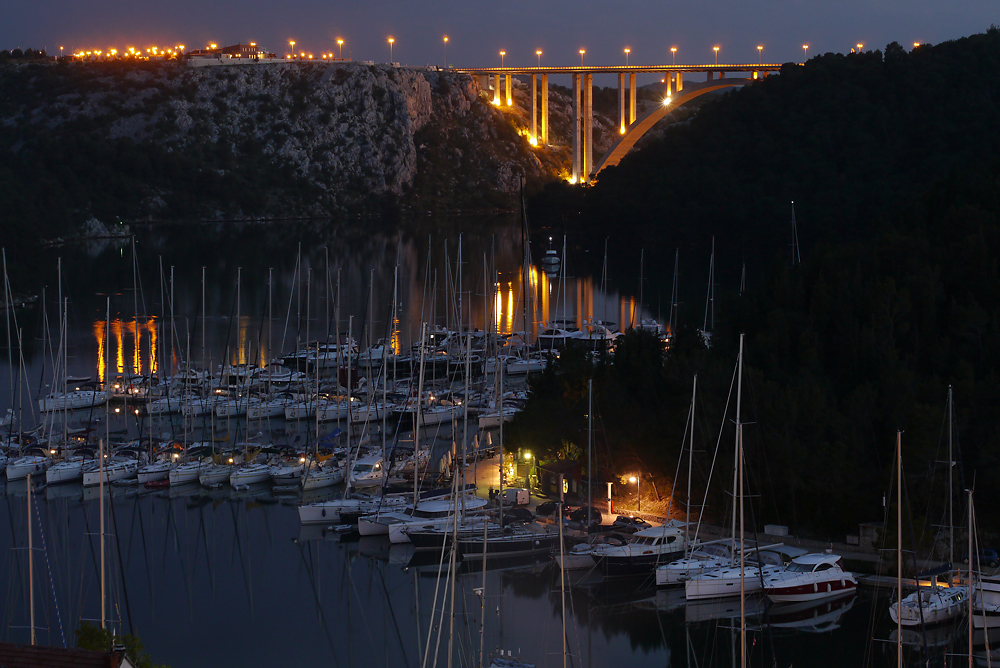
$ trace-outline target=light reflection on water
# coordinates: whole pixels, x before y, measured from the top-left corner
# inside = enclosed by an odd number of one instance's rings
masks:
[[[412,550],[380,538],[349,539],[319,527],[299,528],[294,502],[274,498],[264,491],[146,490],[113,488],[108,532],[109,600],[115,625],[138,632],[155,660],[175,667],[207,662],[222,665],[276,665],[293,660],[315,665],[361,666],[421,666],[424,652],[444,667],[450,623],[446,580],[437,583],[438,555],[413,555]],[[594,574],[567,573],[567,643],[573,666],[731,666],[736,645],[732,601],[686,609],[678,590],[658,590],[635,580],[603,581]],[[483,600],[475,593],[483,584],[480,562],[461,564],[456,581],[455,665],[471,666],[478,660],[481,611],[485,600],[484,646],[487,656],[501,647],[538,666],[562,666],[559,574],[549,560],[489,564]],[[98,504],[76,486],[55,486],[41,492],[36,501],[43,532],[35,528],[36,560],[36,601],[40,643],[61,645],[81,619],[95,619],[99,613],[97,555]],[[749,621],[752,665],[854,666],[895,664],[894,646],[867,641],[871,610],[883,615],[886,599],[864,589],[855,601],[775,618],[776,625],[761,632],[756,616]],[[0,533],[0,560],[8,577],[3,608],[5,641],[27,641],[26,551],[26,530],[25,485],[9,484],[1,500],[11,530]],[[875,632],[888,638],[887,625],[882,623]]]
[[[534,269],[528,275],[533,298],[526,308],[521,290],[520,235],[516,223],[468,221],[449,239],[447,258],[439,240],[428,262],[426,236],[375,229],[367,236],[344,237],[336,230],[306,231],[298,270],[298,238],[268,229],[248,226],[238,232],[200,229],[150,229],[138,245],[142,291],[134,291],[130,252],[113,249],[89,257],[64,249],[65,292],[69,298],[69,373],[103,379],[114,373],[157,371],[163,358],[173,367],[189,356],[197,365],[262,360],[352,325],[362,347],[368,340],[391,336],[404,349],[415,340],[420,321],[459,320],[506,333],[523,329],[526,312],[531,330],[547,321],[609,320],[624,325],[639,318],[637,299],[615,292],[605,295],[591,275],[562,279]],[[437,645],[438,665],[444,666],[449,616],[434,601],[433,565],[411,566],[408,552],[381,541],[341,541],[338,536],[298,525],[294,504],[271,497],[265,490],[150,492],[115,488],[109,557],[116,572],[111,589],[119,623],[140,635],[156,661],[179,667],[197,662],[223,665],[280,665],[290,660],[345,666],[421,666]],[[604,582],[571,574],[566,626],[572,666],[733,666],[734,645],[731,619],[705,619],[706,612],[685,607],[676,592],[656,591],[636,583]],[[96,491],[75,486],[51,486],[37,499],[46,553],[36,552],[36,598],[45,644],[61,644],[80,620],[98,616]],[[487,571],[485,645],[487,655],[501,647],[538,666],[562,666],[561,610],[557,573],[547,563]],[[869,619],[874,608],[884,638],[885,601],[863,591],[857,601],[825,629],[792,626],[752,634],[754,665],[890,665],[896,662],[886,645],[870,643]],[[3,639],[26,641],[26,509],[23,483],[4,486],[3,511],[10,530],[0,532],[0,558],[6,575]],[[483,585],[476,565],[464,566],[456,587],[456,665],[475,665],[478,654],[482,600],[473,591]],[[24,311],[28,397],[49,381],[39,314]],[[460,300],[449,295],[446,285],[457,284],[457,232],[463,231],[463,264]],[[111,416],[106,430],[136,429],[136,417],[120,414]],[[305,443],[300,425],[274,425],[291,443]],[[220,436],[239,430],[203,419],[202,427]],[[0,383],[0,408],[12,404],[8,382]],[[158,422],[158,432],[180,434],[180,423]],[[400,303],[399,318],[392,326],[390,308],[395,293]],[[485,275],[484,259],[495,258],[495,278]],[[242,267],[239,305],[235,302],[237,267]],[[0,374],[7,379],[11,369],[0,359]]]

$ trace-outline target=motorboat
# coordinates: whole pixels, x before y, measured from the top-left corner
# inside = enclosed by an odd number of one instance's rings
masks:
[[[231,474],[235,469],[235,464],[229,463],[215,463],[199,470],[198,479],[201,485],[207,487],[213,487],[229,482]]]
[[[674,561],[682,556],[687,548],[686,525],[672,521],[666,524],[635,532],[625,545],[595,545],[590,556],[605,575],[631,575],[652,573],[657,565]]]
[[[656,570],[656,586],[680,585],[693,577],[709,571],[734,565],[734,556],[731,546],[731,540],[725,540],[699,544],[689,556],[670,563],[658,566]]]
[[[415,524],[404,529],[415,551],[434,549],[439,550],[443,547],[451,545],[453,537],[457,536],[460,540],[468,538],[477,538],[481,541],[484,535],[490,537],[502,534],[502,529],[499,524],[489,520],[484,516],[478,516],[471,518],[463,519],[458,522],[457,528],[450,523],[444,524],[434,524],[426,526]]]
[[[781,571],[764,578],[764,592],[773,602],[802,602],[850,595],[856,590],[857,582],[852,574],[842,569],[842,559],[841,555],[822,553],[809,553],[795,558]]]
[[[306,461],[304,457],[299,459],[272,464],[269,468],[270,479],[274,484],[279,485],[295,484],[301,479],[306,468]]]
[[[509,422],[513,420],[516,414],[520,411],[520,407],[512,406],[509,407],[505,406],[502,413],[498,410],[481,413],[478,417],[478,426],[480,430],[485,429],[499,427],[501,421],[505,422]]]
[[[383,459],[379,454],[361,458],[356,461],[351,471],[349,478],[349,484],[353,487],[358,489],[377,486],[381,486],[384,476],[384,464]]]
[[[741,572],[742,576],[744,594],[762,591],[764,579],[781,571],[796,557],[806,554],[807,550],[778,544],[760,548],[748,553],[742,565],[736,565],[702,573],[685,581],[685,595],[688,600],[722,598],[740,595]]]
[[[548,327],[538,334],[536,344],[540,350],[560,350],[566,348],[570,341],[575,341],[586,339],[587,335],[581,331],[576,329],[570,330],[553,327]]]

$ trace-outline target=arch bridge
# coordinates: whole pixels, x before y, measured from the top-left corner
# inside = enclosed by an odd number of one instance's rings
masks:
[[[774,63],[750,64],[664,65],[498,68],[457,68],[453,70],[477,76],[482,90],[494,89],[494,105],[513,105],[512,76],[530,76],[531,116],[530,142],[536,144],[549,144],[548,94],[549,76],[562,74],[572,76],[573,117],[571,182],[588,182],[604,167],[616,165],[644,134],[671,111],[699,96],[725,89],[744,85],[780,70],[781,65]],[[593,74],[617,74],[620,138],[598,162],[593,161]],[[665,85],[665,103],[641,118],[637,118],[637,76],[641,72],[661,75]],[[706,74],[705,85],[683,94],[685,74]],[[727,73],[747,73],[748,77],[727,77]]]

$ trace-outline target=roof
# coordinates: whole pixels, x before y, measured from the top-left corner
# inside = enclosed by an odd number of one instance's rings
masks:
[[[661,525],[637,531],[632,535],[644,537],[659,537],[669,535],[683,535],[683,531],[675,526]]]
[[[793,561],[800,564],[814,566],[821,563],[836,563],[841,559],[840,555],[835,554],[817,553],[809,553],[795,557]]]
[[[133,665],[126,657],[124,651],[112,652],[102,652],[78,649],[67,649],[54,647],[23,645],[0,642],[0,666],[7,668],[89,668],[125,668]]]

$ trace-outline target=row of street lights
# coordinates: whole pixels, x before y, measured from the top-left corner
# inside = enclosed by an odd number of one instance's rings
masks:
[[[677,47],[670,47],[672,62],[672,66],[676,65],[676,57]],[[630,47],[625,47],[623,51],[625,55],[625,63],[627,68],[629,61],[629,55],[631,51]],[[721,47],[717,45],[713,47],[715,59],[715,65],[718,65],[718,55]],[[756,48],[758,52],[759,62],[762,65],[762,51],[764,47],[759,44]],[[504,68],[504,58],[506,54],[506,50],[500,50],[499,53],[501,60],[501,68]],[[580,49],[579,52],[581,59],[581,68],[584,64],[584,57],[586,53],[586,49]],[[540,68],[540,57],[542,54],[542,50],[536,50],[536,55],[538,58],[538,65]],[[804,57],[807,60],[807,51],[810,45],[803,45]],[[856,48],[860,51],[863,44],[859,43]],[[444,39],[446,45],[448,40],[446,35]],[[914,47],[919,46],[919,43],[914,43]]]
[[[444,58],[445,67],[447,68],[447,46],[450,38],[445,34],[443,38]],[[393,62],[393,55],[394,37],[390,36],[387,39],[390,55],[389,62]],[[670,49],[672,60],[672,66],[676,64],[677,47],[673,45]],[[344,39],[336,38],[339,49],[339,58],[343,60],[342,51]],[[715,58],[715,64],[718,65],[718,56],[721,46],[712,46]],[[624,51],[627,67],[629,60],[630,48],[625,46]],[[504,67],[505,50],[500,50],[501,68]],[[762,65],[762,45],[757,46],[759,61]],[[538,65],[540,68],[540,59],[543,51],[537,48],[536,53]],[[580,49],[581,68],[584,64],[585,49]],[[807,52],[810,45],[803,45],[804,59],[807,59]],[[294,55],[295,40],[289,40],[289,44]],[[864,44],[858,43],[857,48],[860,53]],[[914,47],[920,46],[918,42],[914,42]]]

